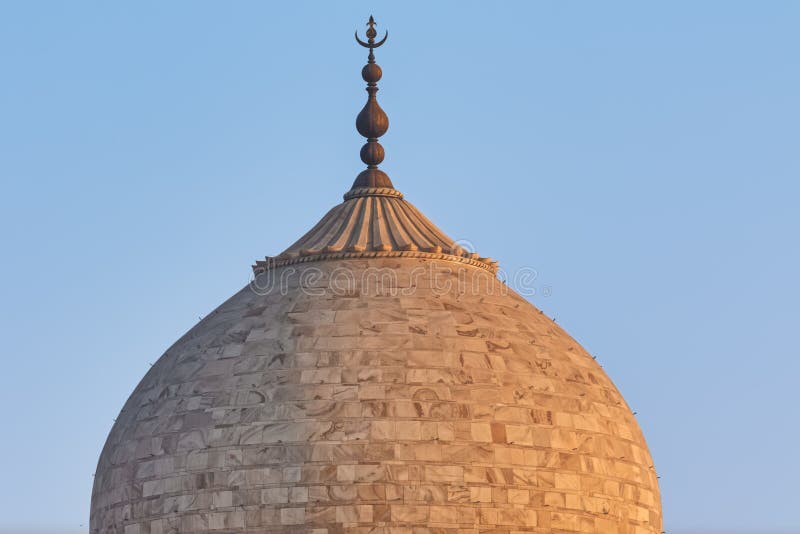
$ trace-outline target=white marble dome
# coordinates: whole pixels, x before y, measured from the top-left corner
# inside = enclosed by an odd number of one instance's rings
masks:
[[[91,532],[121,533],[314,531],[318,534],[382,530],[413,533],[439,531],[661,533],[659,492],[653,464],[638,425],[621,395],[594,359],[554,322],[497,280],[488,269],[439,252],[404,255],[366,250],[375,257],[318,259],[297,255],[294,263],[273,267],[212,312],[166,352],[143,379],[122,410],[99,460],[92,502]]]
[[[121,412],[100,455],[91,502],[91,533],[146,534],[188,533],[439,534],[585,533],[658,534],[662,531],[660,498],[654,465],[636,420],[615,386],[594,359],[552,320],[496,279],[494,260],[464,250],[402,197],[374,162],[384,151],[372,136],[361,155],[369,166],[339,205],[285,252],[255,264],[256,279],[214,310],[167,350],[136,387]],[[359,128],[372,135],[368,127],[374,103],[359,115]],[[380,73],[373,68],[364,75],[369,83]],[[377,44],[370,36],[370,63]]]

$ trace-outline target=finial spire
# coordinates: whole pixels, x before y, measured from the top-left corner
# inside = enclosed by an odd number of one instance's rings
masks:
[[[375,62],[374,49],[383,45],[388,37],[388,30],[380,42],[375,41],[376,34],[374,17],[370,16],[366,33],[367,42],[361,41],[356,30],[355,37],[357,42],[362,46],[369,49],[368,62],[362,69],[362,77],[367,83],[368,100],[358,115],[356,121],[356,126],[359,133],[367,139],[360,152],[361,160],[367,165],[367,169],[360,173],[353,184],[352,189],[367,187],[372,188],[393,188],[393,184],[387,174],[380,170],[377,166],[384,160],[384,150],[378,141],[379,137],[385,134],[389,125],[388,117],[378,104],[376,94],[378,90],[377,83],[382,78],[382,69]]]

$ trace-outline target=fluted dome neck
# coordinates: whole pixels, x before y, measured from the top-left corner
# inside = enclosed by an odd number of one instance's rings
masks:
[[[257,261],[253,267],[255,273],[291,264],[341,259],[392,257],[406,257],[441,260],[470,265],[496,273],[498,266],[496,261],[469,250],[446,234],[409,202],[405,200],[401,192],[391,187],[354,187],[344,195],[344,202],[334,207],[308,232],[279,255]]]

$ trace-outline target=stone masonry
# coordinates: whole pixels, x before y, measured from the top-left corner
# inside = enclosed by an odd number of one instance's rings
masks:
[[[189,331],[160,358],[128,399],[107,441],[97,468],[91,511],[91,532],[120,534],[306,532],[315,534],[532,533],[593,533],[650,534],[661,533],[660,499],[655,471],[645,441],[627,404],[596,361],[554,322],[483,269],[468,264],[399,257],[324,261],[285,266],[270,271],[261,288],[245,287]]]

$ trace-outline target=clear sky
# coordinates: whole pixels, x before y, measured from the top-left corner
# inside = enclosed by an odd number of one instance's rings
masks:
[[[95,462],[115,416],[152,361],[204,315],[247,282],[253,260],[283,250],[339,200],[361,168],[354,119],[366,98],[359,72],[367,54],[351,38],[371,12],[391,38],[376,54],[384,72],[379,99],[390,118],[384,167],[407,198],[455,238],[468,239],[511,273],[525,266],[537,270],[535,302],[600,359],[638,415],[660,473],[667,532],[800,530],[797,483],[800,479],[798,395],[800,303],[800,184],[800,2],[648,2],[202,2],[159,2],[3,2],[0,6],[0,282],[2,345],[0,531],[27,528],[85,531]]]

